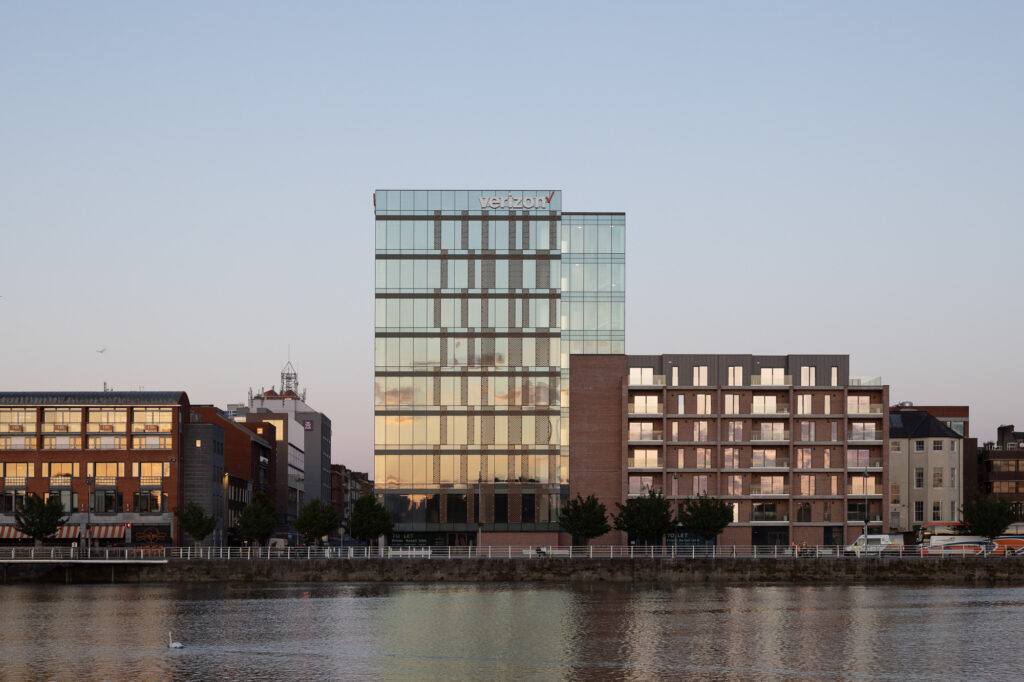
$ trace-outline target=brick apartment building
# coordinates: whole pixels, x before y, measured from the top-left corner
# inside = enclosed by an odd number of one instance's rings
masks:
[[[1024,520],[1024,432],[1017,432],[1013,424],[998,426],[996,442],[986,442],[978,453],[979,470],[978,474],[980,492],[993,495],[1009,501],[1014,505],[1018,519]]]
[[[346,523],[351,516],[355,502],[359,497],[373,493],[374,485],[368,474],[354,471],[341,464],[331,464],[331,500],[342,524]]]
[[[178,544],[180,540],[172,509],[182,504],[184,493],[183,459],[184,451],[183,435],[189,412],[189,401],[185,392],[6,392],[0,393],[0,542],[18,539],[13,529],[15,505],[30,492],[45,498],[58,495],[71,515],[57,540],[159,545]]]
[[[658,488],[673,502],[705,492],[732,503],[735,521],[717,538],[720,544],[773,545],[805,542],[812,545],[848,543],[866,530],[882,533],[888,526],[887,486],[888,388],[878,379],[850,379],[846,355],[647,355],[572,356],[570,367],[570,496],[596,494],[612,513],[628,498]],[[625,544],[624,533],[614,531],[596,541],[603,544]],[[690,541],[684,531],[669,541]]]

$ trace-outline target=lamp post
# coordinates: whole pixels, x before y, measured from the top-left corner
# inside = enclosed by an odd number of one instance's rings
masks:
[[[87,513],[86,536],[86,543],[87,555],[91,555],[91,542],[92,538],[91,527],[91,510],[93,499],[93,493],[95,485],[95,477],[87,475],[86,480],[88,493],[88,497],[86,505]]]
[[[863,471],[864,480],[865,508],[864,531],[864,536],[865,548],[868,542],[867,538],[868,534],[869,510],[868,484],[869,474],[867,468]]]

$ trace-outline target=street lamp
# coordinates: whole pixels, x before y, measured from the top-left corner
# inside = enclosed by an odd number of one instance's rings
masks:
[[[868,489],[869,474],[866,467],[863,473],[864,479],[865,509],[864,530],[864,536],[865,548],[868,543],[869,504]]]
[[[93,501],[93,493],[95,486],[95,477],[87,475],[86,480],[88,493],[88,497],[86,506],[87,510],[86,539],[86,543],[87,553],[91,555],[91,541],[92,537],[91,528],[91,508]]]

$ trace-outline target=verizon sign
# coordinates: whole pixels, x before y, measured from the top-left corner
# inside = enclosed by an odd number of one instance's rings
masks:
[[[538,197],[524,197],[510,193],[506,196],[483,197],[479,197],[479,200],[481,209],[544,209],[549,208],[555,193],[553,190],[549,195]]]

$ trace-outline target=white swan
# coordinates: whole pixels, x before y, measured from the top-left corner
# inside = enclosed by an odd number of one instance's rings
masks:
[[[168,631],[169,648],[176,649],[184,648],[180,642],[176,642],[172,641],[171,631]]]

